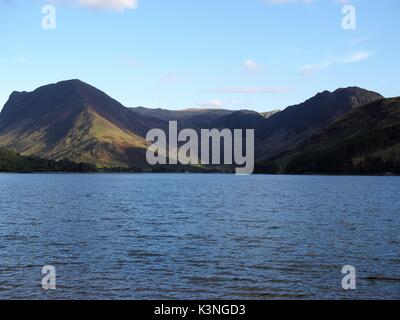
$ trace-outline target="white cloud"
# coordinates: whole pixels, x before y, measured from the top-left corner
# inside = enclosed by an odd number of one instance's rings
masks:
[[[310,64],[303,67],[300,72],[300,76],[311,76],[323,70],[335,65],[350,64],[360,62],[366,60],[371,57],[372,53],[367,51],[359,51],[340,58],[334,57],[324,60],[318,63]]]
[[[261,0],[266,4],[271,5],[275,5],[292,3],[309,4],[316,1],[312,0]],[[344,5],[351,3],[351,0],[333,0],[333,2],[337,4]]]
[[[224,101],[217,99],[213,99],[211,100],[203,103],[199,103],[198,106],[202,108],[220,108],[224,107],[225,103]]]
[[[85,7],[93,9],[109,10],[118,11],[124,11],[128,9],[136,9],[138,4],[138,0],[54,0],[54,2],[63,3],[68,3]]]
[[[245,60],[244,63],[245,68],[249,71],[255,73],[262,71],[264,69],[264,65],[259,64],[253,60],[249,59],[247,60]]]
[[[358,62],[368,59],[371,55],[371,53],[362,51],[363,52],[357,52],[350,55],[346,57],[341,61],[346,64]]]
[[[324,69],[328,68],[332,65],[332,61],[326,60],[319,63],[310,64],[302,68],[300,74],[302,76],[311,76],[320,71]]]
[[[314,0],[264,0],[263,2],[267,4],[273,5],[274,4],[278,4],[295,3],[303,3],[308,4],[312,2]]]
[[[335,0],[335,3],[342,5],[345,5],[350,3],[352,1],[350,0]]]

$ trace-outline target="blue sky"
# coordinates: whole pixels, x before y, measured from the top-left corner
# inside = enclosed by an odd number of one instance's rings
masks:
[[[400,4],[397,0],[142,0],[0,0],[0,109],[12,91],[30,91],[42,85],[68,79],[78,78],[99,88],[129,107],[142,106],[176,109],[193,108],[212,108],[248,109],[266,111],[301,102],[320,91],[356,85],[390,96],[400,95],[399,81],[400,65],[398,61],[400,21],[398,15]],[[56,30],[42,29],[42,6],[50,2],[56,9]],[[356,10],[357,24],[354,30],[342,29],[343,6],[351,4]]]

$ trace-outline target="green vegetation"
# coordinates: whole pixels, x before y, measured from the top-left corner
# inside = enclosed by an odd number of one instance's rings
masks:
[[[287,163],[282,172],[290,174],[315,173],[332,174],[400,174],[400,98],[379,101],[356,109],[315,136],[294,152],[289,153],[275,160],[275,163]]]
[[[270,161],[272,162],[267,162],[257,163],[255,166],[255,168],[254,173],[259,174],[275,174],[279,173],[279,166],[277,163]]]
[[[42,172],[93,172],[98,171],[94,165],[83,163],[78,163],[72,162],[68,160],[62,160],[58,161],[43,159],[36,157],[26,157],[0,147],[0,172],[17,172],[21,173]]]
[[[57,161],[30,156],[22,156],[14,152],[1,147],[0,148],[0,172],[27,173],[65,172],[70,173],[96,172],[101,173],[128,173],[151,172],[163,173],[182,172],[202,173],[218,172],[217,170],[198,168],[187,166],[157,166],[147,169],[136,167],[109,167],[97,166],[86,163],[77,163],[67,160],[63,160]]]

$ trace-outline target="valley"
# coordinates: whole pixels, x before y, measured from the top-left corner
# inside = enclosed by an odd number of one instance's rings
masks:
[[[398,98],[386,99],[377,93],[356,87],[343,88],[332,92],[324,91],[300,104],[288,107],[281,111],[262,113],[246,110],[192,109],[177,111],[139,107],[128,108],[98,89],[79,80],[68,80],[40,87],[32,92],[13,92],[0,114],[0,146],[25,157],[29,156],[57,161],[66,160],[77,163],[86,163],[101,169],[120,168],[150,171],[154,169],[164,171],[204,170],[231,172],[231,166],[200,166],[183,168],[169,165],[152,169],[146,158],[146,153],[151,144],[146,138],[147,133],[153,129],[168,131],[171,120],[177,122],[177,130],[190,129],[200,136],[202,130],[254,130],[256,173],[356,173],[360,174],[396,172],[400,157],[399,148],[398,126],[400,126]],[[166,163],[176,163],[172,158]],[[164,155],[168,154],[165,145]]]

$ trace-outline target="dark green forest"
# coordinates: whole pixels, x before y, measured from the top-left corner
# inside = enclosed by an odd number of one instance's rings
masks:
[[[57,161],[45,159],[29,156],[22,156],[14,152],[5,149],[0,147],[0,172],[18,172],[22,173],[43,172],[97,172],[96,166],[90,164],[84,163],[78,163],[72,162],[68,160],[63,160]]]

